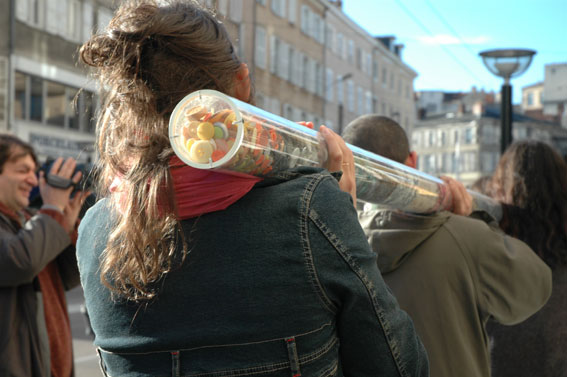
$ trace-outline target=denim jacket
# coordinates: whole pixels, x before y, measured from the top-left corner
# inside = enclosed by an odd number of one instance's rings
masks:
[[[426,353],[407,314],[401,310],[383,280],[377,267],[375,253],[371,251],[359,223],[350,196],[339,189],[336,179],[324,170],[312,168],[300,168],[260,182],[244,197],[225,210],[211,213],[181,223],[191,249],[184,263],[160,279],[158,297],[149,303],[139,304],[111,299],[108,291],[100,282],[98,261],[105,246],[111,223],[111,212],[105,200],[98,203],[86,215],[79,230],[78,255],[81,278],[103,370],[106,376],[196,376],[205,377],[238,376],[294,377],[307,376],[428,376],[428,362]]]

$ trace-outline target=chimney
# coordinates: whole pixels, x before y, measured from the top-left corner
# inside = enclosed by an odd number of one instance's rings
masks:
[[[343,1],[341,0],[332,0],[331,3],[335,5],[339,10],[342,10]]]
[[[394,52],[401,60],[402,58],[402,51],[404,47],[404,44],[395,44],[394,47]]]
[[[389,51],[394,52],[394,48],[393,41],[395,40],[395,36],[381,36],[383,37],[378,36],[374,38],[381,42]]]

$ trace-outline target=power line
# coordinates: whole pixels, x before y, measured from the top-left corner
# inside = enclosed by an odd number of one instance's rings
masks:
[[[425,0],[427,4],[430,8],[443,23],[453,34],[469,51],[475,58],[479,58],[478,57],[477,53],[473,51],[468,43],[466,43],[450,24],[446,21],[429,0]]]
[[[454,60],[466,71],[478,82],[484,84],[484,82],[477,77],[467,66],[463,63],[449,50],[445,46],[441,44],[440,47]],[[417,24],[426,32],[433,37],[435,36],[428,28],[403,5],[400,0],[396,0],[396,2],[405,13]]]

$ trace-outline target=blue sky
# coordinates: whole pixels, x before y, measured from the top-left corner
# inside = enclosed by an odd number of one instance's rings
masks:
[[[403,60],[419,74],[413,84],[416,90],[468,91],[473,85],[480,89],[499,91],[503,81],[489,72],[478,55],[480,51],[499,48],[524,48],[538,51],[528,69],[521,77],[512,79],[514,103],[521,103],[521,87],[544,80],[544,65],[552,63],[567,63],[567,0],[358,0],[343,0],[343,11],[371,35],[396,35],[396,43],[404,43]]]

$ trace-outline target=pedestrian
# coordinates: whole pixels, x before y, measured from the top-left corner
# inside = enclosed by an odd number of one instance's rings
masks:
[[[15,136],[0,133],[0,376],[25,377],[70,377],[73,373],[72,338],[64,291],[79,285],[79,276],[73,243],[76,238],[76,222],[82,204],[89,192],[81,192],[70,198],[72,187],[65,189],[53,187],[46,183],[45,174],[41,173],[38,181],[36,176],[37,158],[31,146]],[[74,175],[75,161],[70,158],[65,160],[58,158],[49,172],[60,179],[79,182],[80,173]],[[38,212],[28,208],[30,191],[39,183],[43,205]]]
[[[340,137],[324,126],[320,130],[329,146],[330,171],[344,170],[340,181],[323,168],[300,167],[263,179],[198,170],[183,164],[175,156],[168,138],[168,120],[176,104],[188,94],[201,89],[214,89],[247,102],[253,102],[248,67],[237,57],[223,24],[194,1],[155,1],[121,2],[107,30],[95,35],[81,47],[81,60],[93,68],[103,90],[101,115],[97,125],[101,200],[86,213],[79,230],[78,259],[86,303],[105,376],[154,376],[158,375],[241,376],[428,376],[427,357],[408,316],[399,307],[383,281],[356,216],[351,194],[354,190],[353,156]],[[180,217],[189,208],[193,213]]]
[[[567,347],[567,325],[565,321],[567,314],[567,164],[558,152],[546,143],[538,141],[520,141],[511,145],[500,159],[491,184],[491,195],[503,203],[503,217],[500,225],[505,232],[526,242],[541,259],[553,270],[553,290],[550,298],[543,308],[525,321],[514,326],[506,326],[490,323],[489,332],[495,342],[492,354],[493,366],[493,377],[510,376],[567,377],[567,359],[564,352]]]
[[[385,208],[360,212],[360,219],[371,246],[378,253],[378,265],[387,284],[392,290],[400,305],[412,318],[429,355],[431,376],[440,377],[478,377],[490,375],[490,355],[485,324],[489,318],[508,324],[521,322],[541,308],[551,294],[551,276],[549,268],[541,262],[526,244],[503,233],[488,215],[477,213],[478,218],[465,217],[472,211],[472,199],[462,184],[452,179],[444,178],[453,198],[453,214],[446,211],[434,214],[416,214]],[[351,122],[344,131],[344,139],[349,143],[416,169],[417,154],[410,150],[408,138],[402,127],[390,118],[375,115],[364,115]]]

